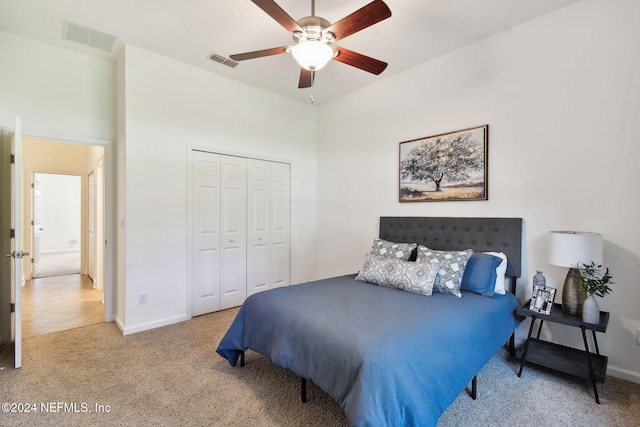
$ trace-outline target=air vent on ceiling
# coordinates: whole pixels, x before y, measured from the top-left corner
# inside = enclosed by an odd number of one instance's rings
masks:
[[[63,38],[72,41],[83,44],[105,51],[110,52],[115,40],[114,36],[95,30],[67,21],[65,21],[63,34]]]
[[[236,62],[230,59],[217,54],[211,54],[208,58],[211,60],[230,67],[235,68],[238,64],[238,62]]]

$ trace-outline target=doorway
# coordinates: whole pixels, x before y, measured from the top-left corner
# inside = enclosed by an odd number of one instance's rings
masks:
[[[105,154],[104,147],[62,142],[23,138],[23,162],[26,181],[32,184],[25,189],[24,223],[31,226],[25,228],[25,242],[30,242],[31,262],[26,272],[22,296],[23,322],[23,334],[24,338],[103,322],[105,318],[103,277],[104,267],[104,252],[99,244],[104,241],[104,182],[102,178],[102,166]]]
[[[32,262],[32,278],[38,278],[76,274],[81,274],[81,249],[80,245],[81,227],[81,176],[43,173],[32,173],[32,250],[31,254]]]

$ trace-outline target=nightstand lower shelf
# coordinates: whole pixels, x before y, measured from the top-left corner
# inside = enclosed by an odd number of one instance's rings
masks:
[[[590,379],[589,368],[585,350],[577,349],[533,338],[530,338],[529,347],[527,352],[526,361],[585,379]],[[606,356],[590,353],[591,361],[596,382],[603,383],[605,378],[608,360]],[[522,348],[517,351],[516,355],[518,359],[522,358],[523,350]]]

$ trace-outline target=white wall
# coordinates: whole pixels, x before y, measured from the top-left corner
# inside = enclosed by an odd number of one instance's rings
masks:
[[[314,107],[290,100],[207,72],[133,46],[127,46],[118,66],[120,92],[124,99],[117,102],[124,113],[122,128],[118,132],[119,146],[126,150],[125,158],[120,159],[126,175],[126,194],[122,195],[124,209],[117,221],[123,221],[125,229],[120,231],[125,243],[124,251],[126,269],[122,273],[125,281],[124,320],[120,319],[125,334],[188,318],[190,311],[186,281],[187,269],[187,154],[189,145],[215,151],[281,160],[291,163],[292,209],[292,279],[294,283],[315,278],[314,259],[316,200],[316,112]],[[147,292],[147,304],[138,304],[139,292]]]
[[[12,130],[15,116],[22,116],[23,134],[26,136],[45,136],[51,139],[74,141],[113,141],[115,137],[115,89],[114,64],[109,61],[54,47],[5,32],[0,31],[0,51],[4,55],[0,74],[0,123]]]
[[[601,309],[612,313],[607,333],[599,336],[600,351],[609,356],[609,373],[640,382],[640,347],[635,344],[636,328],[640,328],[640,232],[637,223],[640,201],[637,185],[640,180],[640,120],[640,28],[635,20],[640,14],[640,1],[624,0],[612,2],[585,0],[421,65],[319,108],[318,213],[320,234],[317,248],[318,270],[325,277],[358,271],[376,233],[379,215],[426,216],[515,216],[524,218],[524,266],[520,298],[529,298],[531,278],[537,268],[544,271],[549,285],[561,288],[567,269],[551,266],[547,261],[547,232],[556,229],[584,230],[604,233],[604,264],[612,269],[616,283],[613,293],[600,300]],[[398,203],[398,142],[484,124],[489,124],[489,200],[469,202]],[[557,341],[579,347],[583,344],[579,330],[554,324],[542,333]]]

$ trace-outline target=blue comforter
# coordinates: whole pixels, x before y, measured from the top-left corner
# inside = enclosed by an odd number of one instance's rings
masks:
[[[312,381],[331,396],[342,406],[351,426],[435,426],[441,415],[483,366],[508,339],[518,322],[514,313],[519,301],[512,295],[496,295],[492,298],[464,292],[462,298],[436,293],[426,296],[356,281],[351,275],[270,290],[253,295],[246,300],[216,351],[235,366],[242,350],[251,349],[267,357],[276,364]]]

